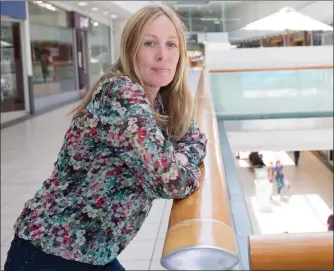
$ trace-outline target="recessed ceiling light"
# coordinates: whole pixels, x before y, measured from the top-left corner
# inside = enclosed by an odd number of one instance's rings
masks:
[[[110,13],[108,11],[104,11],[103,13],[104,15],[108,15]]]
[[[97,11],[99,9],[96,7],[92,7],[92,11]]]
[[[98,22],[95,21],[93,24],[94,26],[98,26]]]
[[[114,19],[115,19],[119,16],[115,14],[111,14],[110,17]]]
[[[81,6],[87,6],[87,3],[85,2],[79,2],[78,5]]]

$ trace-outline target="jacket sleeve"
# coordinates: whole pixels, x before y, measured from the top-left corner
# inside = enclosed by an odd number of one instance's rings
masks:
[[[157,124],[152,112],[150,104],[141,86],[133,82],[127,76],[120,76],[111,83],[109,79],[102,82],[93,95],[92,99],[87,108],[89,111],[99,123],[97,126],[100,134],[100,140],[112,148],[116,155],[122,159],[134,174],[137,180],[149,196],[155,198],[178,199],[184,198],[196,190],[199,185],[200,177],[200,171],[196,164],[190,163],[183,165],[176,159],[175,155],[176,151],[172,143],[165,139]]]
[[[186,155],[188,159],[188,162],[194,165],[197,165],[201,163],[205,157],[206,153],[207,139],[204,133],[201,132],[195,121],[192,121],[190,126],[186,134],[185,135],[181,140],[177,142],[175,149],[178,152],[182,153]]]

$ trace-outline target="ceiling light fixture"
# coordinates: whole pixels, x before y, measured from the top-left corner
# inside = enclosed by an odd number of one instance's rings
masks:
[[[115,19],[119,16],[115,14],[111,14],[110,17],[113,19]]]
[[[79,2],[78,5],[81,6],[87,6],[87,3],[85,2]]]
[[[98,11],[98,8],[96,7],[92,7],[92,11]]]
[[[52,11],[56,11],[57,10],[56,7],[55,8],[52,4],[46,3],[45,3],[42,1],[34,1],[32,2],[40,6],[41,7],[45,8]]]

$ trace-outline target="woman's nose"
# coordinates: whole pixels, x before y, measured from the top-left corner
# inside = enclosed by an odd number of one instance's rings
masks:
[[[167,53],[165,49],[163,48],[159,48],[156,55],[156,59],[159,61],[163,61],[167,59]]]

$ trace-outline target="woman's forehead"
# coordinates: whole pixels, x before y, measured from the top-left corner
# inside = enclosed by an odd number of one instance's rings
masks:
[[[151,36],[157,38],[162,37],[166,37],[174,39],[179,39],[179,35],[177,30],[173,22],[170,18],[165,15],[162,14],[153,19],[151,22],[149,22],[144,31],[144,35],[147,36]]]

